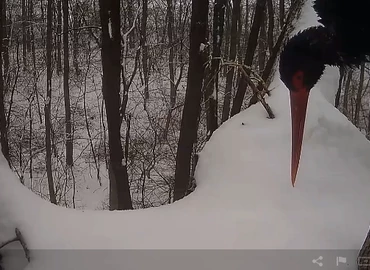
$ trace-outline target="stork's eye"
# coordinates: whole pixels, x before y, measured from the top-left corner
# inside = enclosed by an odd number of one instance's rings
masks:
[[[303,81],[303,72],[299,71],[295,73],[294,78],[295,80],[299,81]]]
[[[303,83],[304,77],[304,73],[301,71],[297,71],[293,76],[292,81],[293,87],[297,90],[299,90],[304,87]]]

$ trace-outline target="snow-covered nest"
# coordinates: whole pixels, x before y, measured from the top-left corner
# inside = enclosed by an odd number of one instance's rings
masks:
[[[266,269],[270,268],[285,269],[295,265],[294,269],[313,269],[312,259],[321,254],[325,259],[324,250],[348,250],[346,256],[354,259],[364,240],[370,224],[370,143],[332,104],[338,81],[338,71],[334,68],[328,68],[323,78],[311,92],[301,164],[295,188],[290,184],[290,115],[288,91],[280,81],[277,74],[271,86],[273,95],[267,100],[277,117],[273,120],[267,119],[262,106],[256,105],[229,120],[216,131],[200,155],[196,176],[198,185],[196,190],[186,198],[171,205],[150,209],[120,212],[88,211],[78,211],[55,206],[43,200],[20,184],[2,156],[0,167],[0,243],[15,237],[15,227],[21,231],[30,250],[31,262],[18,260],[25,255],[2,249],[5,269],[19,269],[27,264],[27,270],[58,269],[177,269]],[[318,22],[309,0],[304,9],[298,30]],[[345,255],[331,253],[330,267],[336,267],[335,257]],[[199,251],[199,249],[229,249],[229,251]],[[165,251],[165,249],[192,249],[192,251]],[[347,258],[348,267],[355,269],[355,265]],[[293,249],[305,250],[309,253],[297,253]],[[231,253],[230,249],[240,249]],[[154,252],[149,249],[162,249]],[[126,249],[117,251],[111,249]]]

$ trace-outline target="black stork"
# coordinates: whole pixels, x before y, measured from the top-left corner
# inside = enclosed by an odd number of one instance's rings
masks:
[[[346,68],[353,68],[357,67],[364,61],[369,61],[370,57],[370,0],[314,0],[313,6],[319,18],[319,22],[323,25],[313,27],[306,29],[289,39],[282,51],[280,58],[279,70],[281,79],[290,92],[290,98],[292,125],[292,146],[291,169],[291,177],[292,185],[294,186],[299,165],[305,123],[307,103],[310,91],[321,77],[324,71],[326,65],[336,66]]]

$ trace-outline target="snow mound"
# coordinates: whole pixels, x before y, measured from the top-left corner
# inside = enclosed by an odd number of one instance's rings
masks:
[[[292,187],[290,181],[290,114],[288,90],[282,85],[277,75],[271,86],[273,94],[267,100],[276,115],[276,120],[267,119],[263,106],[256,105],[229,120],[216,131],[200,155],[196,176],[198,188],[186,198],[171,205],[150,209],[120,212],[86,211],[77,211],[55,206],[43,200],[22,186],[8,167],[4,158],[0,156],[0,243],[14,237],[14,229],[18,228],[23,234],[31,253],[31,262],[25,268],[29,270],[56,269],[153,269],[243,269],[247,266],[254,270],[272,268],[287,269],[287,265],[299,265],[300,269],[312,269],[312,260],[317,253],[299,256],[292,250],[351,250],[350,255],[355,258],[369,228],[370,182],[370,143],[344,116],[331,105],[338,81],[338,71],[334,68],[328,68],[319,84],[311,91],[301,163],[298,173],[296,187]],[[307,1],[298,29],[314,24],[316,20],[311,1]],[[3,250],[4,265],[11,269],[22,269],[11,262],[13,257]],[[243,252],[214,251],[217,249],[249,249]],[[164,251],[167,249],[193,249],[186,252]],[[285,250],[289,253],[277,253],[271,250]],[[270,249],[269,253],[259,253],[261,249]],[[357,269],[352,262],[347,268]],[[196,249],[210,249],[209,253]],[[302,265],[303,256],[306,265]]]

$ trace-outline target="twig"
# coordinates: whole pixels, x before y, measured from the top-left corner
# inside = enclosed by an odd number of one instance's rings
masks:
[[[15,231],[16,237],[1,244],[0,245],[0,249],[1,249],[7,245],[14,242],[19,241],[24,251],[25,255],[26,258],[29,263],[30,261],[30,253],[26,243],[24,239],[22,234],[18,228],[16,228]]]
[[[270,106],[268,105],[263,96],[265,93],[260,91],[250,77],[247,72],[251,72],[253,75],[257,75],[257,79],[260,84],[266,92],[270,92],[269,91],[263,81],[251,68],[244,65],[233,62],[225,62],[224,65],[234,66],[238,68],[240,70],[248,84],[252,89],[263,106],[268,114],[268,118],[272,119],[276,118]]]
[[[19,240],[16,236],[15,238],[12,239],[4,242],[5,243],[0,244],[0,249],[1,249],[7,245],[11,243],[15,242]]]
[[[23,236],[18,228],[16,228],[15,231],[17,237],[19,241],[23,248],[25,255],[26,259],[27,257],[28,262],[30,262],[30,257],[29,250],[25,241],[23,237]]]

